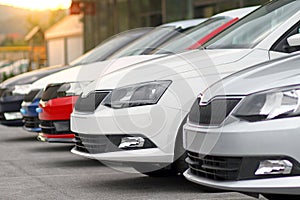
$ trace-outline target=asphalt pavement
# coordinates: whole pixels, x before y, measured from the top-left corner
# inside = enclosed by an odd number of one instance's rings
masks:
[[[15,128],[0,126],[0,199],[7,200],[28,199],[33,200],[37,199],[48,200],[80,199],[81,200],[90,199],[125,200],[140,200],[144,199],[151,200],[162,200],[166,199],[179,200],[239,200],[253,200],[255,199],[239,193],[212,193],[204,192],[201,187],[187,181],[182,177],[151,178],[137,173],[126,173],[112,169],[104,165],[97,161],[87,159],[74,155],[70,151],[73,145],[67,144],[55,144],[43,143],[36,140],[36,135],[25,131],[21,128]]]

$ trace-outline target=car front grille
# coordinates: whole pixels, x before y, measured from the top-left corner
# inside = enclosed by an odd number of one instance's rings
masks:
[[[39,117],[25,117],[24,115],[23,119],[25,128],[26,127],[27,128],[39,128],[39,124],[40,122],[38,118]]]
[[[207,156],[200,155],[196,153],[190,152],[188,152],[188,156],[186,160],[189,166],[191,173],[197,176],[203,177],[215,180],[238,180],[239,178],[240,167],[242,163],[242,158],[236,157],[227,157],[211,156],[205,155]]]
[[[40,121],[40,124],[41,132],[47,134],[52,134],[56,135],[61,134],[73,134],[73,133],[70,128],[70,122],[69,120],[53,121],[48,120],[46,121]],[[56,126],[54,125],[56,124],[54,123],[63,125],[64,130],[58,130]]]
[[[108,138],[104,135],[99,135],[81,134],[75,133],[75,146],[76,150],[81,152],[88,153],[92,154],[103,153],[106,151],[107,146],[109,143],[109,142]]]
[[[75,110],[81,112],[94,112],[99,105],[109,93],[109,91],[95,91],[91,93],[86,97],[84,97],[80,96],[77,100],[75,106]]]
[[[231,181],[248,180],[269,178],[273,178],[295,176],[300,176],[300,163],[291,157],[275,155],[273,156],[255,156],[235,157],[225,156],[205,155],[199,154],[194,152],[188,151],[186,161],[188,163],[191,174],[196,176],[219,181]],[[255,174],[261,162],[266,160],[289,160],[293,164],[293,168],[290,174],[277,174],[255,175]]]
[[[60,84],[54,84],[48,85],[43,93],[41,98],[43,102],[44,101],[48,101],[52,99],[57,98],[58,96],[57,92],[59,88],[64,84],[62,83]]]
[[[189,122],[199,125],[215,125],[213,126],[219,125],[225,120],[230,113],[240,101],[242,99],[238,98],[226,98],[222,99],[215,99],[205,105],[199,105],[200,99],[197,99],[193,105],[189,114]]]
[[[136,147],[128,148],[125,150],[133,150],[140,149],[155,148],[157,147],[150,139],[146,138],[141,135],[126,135],[122,134],[118,135],[105,135],[85,134],[75,133],[75,146],[76,150],[81,152],[93,154],[109,152],[121,151],[125,149],[120,149],[119,146],[121,142],[123,137],[138,136],[142,137],[145,139],[144,146],[142,147]]]
[[[26,102],[32,102],[37,94],[41,91],[39,90],[33,90],[31,91],[27,94],[25,95],[24,100]]]
[[[89,153],[85,146],[82,144],[82,141],[78,134],[79,133],[75,133],[75,147],[77,151],[85,153]]]

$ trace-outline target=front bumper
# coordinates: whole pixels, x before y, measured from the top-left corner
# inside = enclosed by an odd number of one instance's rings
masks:
[[[23,128],[27,131],[32,132],[41,132],[41,128],[39,126],[40,122],[38,117],[38,113],[36,112],[36,108],[38,108],[39,103],[39,99],[36,99],[32,102],[23,102],[22,104],[22,108],[20,109],[21,113],[23,116],[23,120],[24,124]]]
[[[27,116],[25,117],[24,115],[23,119],[24,127],[23,125],[24,130],[31,132],[41,132],[41,128],[39,126],[40,122],[38,118],[39,117],[33,117]]]
[[[74,105],[78,97],[79,96],[68,96],[70,97],[65,97],[50,99],[49,101],[45,102],[41,101],[39,105],[42,110],[43,111],[39,113],[39,119],[42,120],[46,121],[51,120],[53,121],[58,120],[70,120],[70,116],[73,110]]]
[[[102,152],[100,150],[96,153],[84,152],[77,149],[73,149],[72,152],[78,155],[104,161],[127,162],[158,163],[172,163],[174,160],[174,151],[176,136],[181,123],[187,113],[176,109],[157,105],[134,107],[126,109],[113,109],[100,105],[94,114],[82,114],[75,112],[71,114],[71,130],[74,132],[79,134],[83,139],[83,145],[88,145],[84,143],[84,138],[88,136],[111,136],[122,135],[126,136],[137,135],[141,135],[146,139],[150,141],[154,144],[155,148],[139,149],[126,149],[128,150],[119,149],[116,145],[115,150],[108,150],[104,148]],[[104,139],[98,142],[106,143],[105,139]]]
[[[16,127],[20,127],[24,125],[22,124],[24,124],[22,119],[19,119],[15,120],[0,120],[0,124],[6,126]]]
[[[23,126],[23,123],[21,113],[19,112],[21,107],[21,104],[24,98],[24,96],[9,96],[5,97],[1,97],[0,100],[0,122],[2,125],[11,126]],[[7,118],[5,115],[11,113],[19,113],[19,115],[11,118]]]
[[[41,131],[42,133],[38,136],[38,140],[42,141],[51,142],[60,142],[65,143],[74,142],[74,137],[75,137],[74,133],[70,129],[70,115],[73,109],[74,104],[79,96],[70,96],[68,97],[64,97],[51,99],[46,102],[40,102],[40,107],[42,108],[42,112],[39,113],[40,125]]]
[[[231,181],[218,181],[197,176],[193,175],[189,168],[184,174],[185,178],[192,182],[205,186],[219,189],[223,190],[243,192],[250,193],[262,193],[262,194],[266,193],[277,194],[300,195],[300,176],[293,177],[273,178],[253,180]]]
[[[73,153],[77,155],[92,159],[95,159],[101,161],[123,162],[125,163],[132,162],[153,163],[172,163],[173,161],[173,156],[172,154],[168,154],[164,152],[157,148],[146,149],[136,150],[124,151],[120,151],[104,153],[95,154],[87,153],[80,151],[78,151],[75,146],[71,151]]]
[[[64,142],[68,143],[70,142],[74,142],[75,135],[71,132],[70,127],[70,122],[69,120],[65,120],[53,121],[50,120],[46,121],[41,121],[40,124],[41,132],[43,133],[40,133],[37,139],[40,141],[47,142],[59,142],[64,143]]]
[[[49,134],[39,133],[39,135],[37,137],[38,140],[42,142],[57,143],[74,143],[74,134],[67,134],[53,135]]]
[[[194,163],[188,160],[190,169],[184,174],[188,180],[206,186],[220,189],[243,192],[254,193],[296,194],[300,195],[300,175],[299,171],[300,167],[300,155],[298,150],[299,133],[300,127],[298,123],[299,117],[289,118],[257,122],[238,121],[234,118],[229,119],[220,127],[206,127],[196,126],[189,123],[184,126],[184,147],[188,151],[202,156],[200,159],[205,160],[204,164]],[[260,161],[269,160],[275,160],[287,159],[293,163],[293,169],[291,174],[261,175],[254,175],[257,169]],[[241,163],[234,166],[230,165],[230,169],[226,168],[228,165],[217,166],[216,163],[220,163],[225,160],[233,159],[241,158]],[[227,176],[220,177],[221,170],[228,171],[234,168],[237,170],[237,174],[231,178]],[[255,157],[249,165],[242,164],[243,160]],[[200,168],[200,174],[196,171]],[[201,167],[198,169],[195,166]]]

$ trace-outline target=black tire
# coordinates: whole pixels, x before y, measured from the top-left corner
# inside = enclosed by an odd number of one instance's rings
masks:
[[[152,177],[164,177],[173,176],[177,174],[173,170],[170,165],[164,166],[166,165],[162,165],[146,164],[142,164],[138,163],[136,164],[132,164],[132,167],[139,172],[145,175]]]
[[[174,155],[175,160],[172,164],[172,168],[176,173],[181,175],[187,170],[188,166],[188,165],[185,161],[185,160],[187,156],[186,150],[183,147],[183,127],[186,122],[187,118],[187,115],[182,122],[177,133],[175,144]]]
[[[147,175],[151,177],[158,177],[175,176],[182,175],[183,173],[188,167],[187,163],[185,161],[187,154],[184,148],[183,147],[183,125],[186,123],[187,115],[182,122],[177,133],[175,144],[174,155],[175,161],[169,165],[165,164],[165,166],[162,165],[159,167],[149,164],[137,164],[133,165],[134,168],[141,173]]]
[[[158,170],[150,172],[148,172],[142,173],[150,177],[158,177],[156,178],[162,177],[166,177],[175,176],[176,174],[171,170],[167,170],[161,169],[163,170]]]
[[[288,195],[272,194],[263,194],[264,197],[270,200],[298,200],[300,199],[300,195]]]

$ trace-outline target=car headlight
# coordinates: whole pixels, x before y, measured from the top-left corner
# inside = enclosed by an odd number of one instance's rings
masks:
[[[272,90],[260,93],[253,94],[249,96],[245,97],[245,98],[237,108],[234,112],[233,115],[237,117],[251,122],[275,119],[289,117],[300,116],[300,88],[294,88],[287,88],[279,90]]]
[[[57,97],[77,96],[79,96],[82,92],[84,87],[85,87],[91,82],[70,82],[68,83],[62,83],[60,87],[57,90]]]
[[[115,89],[103,100],[102,105],[117,109],[119,108],[123,108],[139,106],[156,104],[164,93],[171,83],[171,81],[155,81],[151,82],[147,82],[128,86]]]

